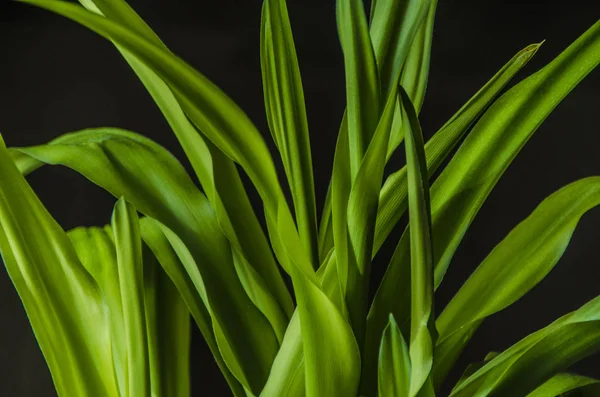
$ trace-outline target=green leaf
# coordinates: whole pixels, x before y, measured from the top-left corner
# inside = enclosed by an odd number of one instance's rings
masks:
[[[425,145],[429,176],[433,175],[468,131],[472,125],[488,107],[507,84],[528,62],[535,55],[541,44],[533,44],[520,51],[510,60],[456,113],[433,136]],[[406,210],[407,204],[406,166],[389,176],[384,184],[380,196],[380,203],[377,222],[375,248],[378,250]]]
[[[548,326],[526,337],[494,358],[455,388],[449,397],[482,397],[486,396],[503,397],[522,395],[526,395],[547,380],[581,359],[600,351],[600,298],[596,298],[576,311],[564,316]]]
[[[380,115],[381,98],[376,60],[368,28],[363,2],[359,0],[336,0],[337,20],[338,32],[344,56],[347,106],[347,125],[349,156],[349,161],[351,180],[356,175],[376,128]]]
[[[286,317],[290,316],[293,310],[293,302],[280,274],[264,233],[253,210],[234,163],[217,148],[202,137],[188,119],[171,90],[161,78],[131,53],[119,45],[115,44],[118,49],[142,82],[163,114],[175,134],[186,154],[206,194],[217,214],[217,219],[228,239],[262,278],[286,313]],[[131,28],[135,27],[136,32],[160,47],[167,49],[154,33],[123,0],[88,0],[82,2],[87,8]]]
[[[542,280],[553,268],[562,256],[582,215],[600,204],[600,177],[590,177],[568,185],[550,196],[539,205],[532,214],[511,231],[503,241],[499,243],[469,278],[440,315],[437,321],[439,335],[434,372],[438,385],[442,381],[476,330],[485,318],[509,306],[523,296]]]
[[[600,381],[587,377],[574,374],[565,373],[563,374],[558,374],[551,378],[528,395],[526,397],[556,397],[566,395],[565,393],[576,391],[578,396],[583,397],[589,396],[590,397],[600,395]]]
[[[410,390],[411,368],[410,358],[407,345],[401,332],[392,314],[390,314],[389,321],[383,333],[379,353],[378,376],[378,395],[384,397],[404,397],[409,395]]]
[[[437,5],[437,0],[430,0],[429,9],[413,40],[402,71],[401,80],[400,84],[406,91],[411,99],[417,113],[419,113],[423,103],[428,80],[430,61],[433,30]]]
[[[385,97],[395,90],[400,81],[403,69],[413,42],[418,31],[430,6],[430,0],[382,0],[372,4],[370,31],[370,35],[378,68],[382,94]],[[394,125],[389,141],[386,157],[387,161],[399,145],[404,137],[400,106],[398,104],[395,110]],[[418,57],[420,54],[412,54]]]
[[[435,172],[477,119],[493,101],[498,94],[514,76],[533,56],[538,51],[539,43],[527,47],[518,53],[502,68],[426,143],[425,148],[427,158],[428,172],[430,176]],[[374,254],[377,252],[407,209],[406,166],[389,176],[386,180],[380,194],[380,201],[377,218],[374,249]],[[331,216],[331,200],[328,199],[324,208],[320,231],[320,251],[323,255],[333,246]],[[385,326],[387,319],[385,312],[381,319],[381,330]]]
[[[266,385],[261,393],[261,397],[302,397],[306,396],[305,379],[305,363],[300,324],[297,310],[290,322],[281,347],[275,360]],[[339,282],[335,257],[335,254],[332,249],[317,271],[317,276],[323,289],[338,308],[347,317],[344,311],[345,305],[344,299]]]
[[[408,201],[410,237],[411,273],[411,320],[409,349],[411,364],[410,396],[415,396],[420,390],[428,379],[433,363],[433,339],[435,334],[433,308],[433,261],[431,227],[431,218],[429,194],[429,185],[423,139],[421,130],[416,113],[405,91],[401,90],[402,106],[402,116],[407,125],[405,139],[407,166]]]
[[[440,284],[453,254],[474,217],[504,171],[525,143],[552,110],[600,61],[600,23],[597,23],[547,66],[510,89],[493,104],[475,126],[446,168],[433,185],[431,191],[431,202],[433,233],[436,237],[433,249],[435,256],[435,287]],[[409,311],[406,304],[400,305],[396,302],[408,302],[410,287],[406,281],[409,264],[409,235],[405,233],[398,245],[371,307],[368,320],[368,334],[377,335],[385,325],[385,316],[392,311],[403,331],[408,318]],[[382,241],[376,229],[376,244]],[[382,213],[386,204],[382,198]]]
[[[371,13],[370,36],[378,67],[382,93],[386,96],[395,89],[404,66],[416,35],[419,30],[430,7],[431,0],[379,0],[372,5]]]
[[[136,134],[114,129],[96,129],[65,135],[47,145],[17,149],[43,163],[64,165],[82,174],[117,197],[123,196],[142,213],[158,220],[176,233],[192,251],[206,284],[207,295],[214,309],[214,321],[219,324],[234,353],[236,362],[226,364],[241,367],[245,377],[254,384],[245,386],[257,393],[264,384],[278,347],[277,332],[271,327],[279,326],[283,335],[285,322],[285,313],[266,309],[276,307],[276,303],[260,305],[260,310],[254,304],[240,280],[229,243],[223,234],[214,212],[205,196],[195,187],[183,168],[171,154],[155,143]],[[264,283],[256,285],[256,289],[264,288]],[[272,320],[267,321],[265,314]]]
[[[7,271],[23,303],[37,340],[50,370],[56,391],[62,397],[81,395],[90,396],[119,396],[112,362],[108,323],[100,289],[90,274],[81,264],[66,234],[50,215],[15,166],[0,137],[0,250]]]
[[[301,240],[306,250],[311,253],[314,264],[318,263],[317,254],[317,228],[315,195],[309,133],[301,77],[285,0],[265,0],[263,3],[261,29],[261,66],[266,113],[271,133],[281,155],[291,191]]]
[[[240,383],[233,375],[227,366],[220,351],[214,334],[211,316],[207,308],[210,303],[206,294],[206,288],[199,272],[187,263],[188,271],[173,248],[169,240],[165,234],[169,233],[169,229],[154,219],[146,217],[140,220],[142,238],[151,250],[177,289],[199,328],[221,371],[233,393],[237,397],[246,397],[246,393]],[[177,238],[172,236],[172,240],[176,242]]]
[[[144,300],[143,305],[146,328],[145,337],[138,342],[147,343],[152,396],[174,396],[188,397],[190,388],[189,370],[190,320],[189,312],[173,284],[157,263],[155,257],[144,247],[143,256],[143,273],[144,281],[143,288]],[[97,282],[108,310],[107,324],[110,330],[110,341],[115,375],[117,379],[121,396],[128,395],[126,376],[128,372],[127,367],[128,348],[125,327],[125,322],[133,322],[134,318],[123,316],[123,303],[121,297],[121,280],[118,273],[119,269],[113,231],[109,225],[105,227],[80,227],[69,231],[68,235],[82,264]]]
[[[127,355],[125,379],[128,386],[126,396],[146,395],[150,394],[150,375],[148,345],[146,335],[147,330],[144,299],[144,281],[141,240],[137,214],[135,208],[121,197],[115,206],[112,219],[112,226],[114,233],[117,265],[122,304],[122,314],[125,318],[123,331],[127,348]]]

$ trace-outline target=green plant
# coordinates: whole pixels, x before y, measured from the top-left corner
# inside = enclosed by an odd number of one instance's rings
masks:
[[[184,149],[203,191],[199,190],[179,162],[162,147],[138,134],[108,127],[66,134],[42,146],[8,149],[0,144],[0,247],[6,267],[23,302],[60,396],[189,396],[189,312],[202,333],[234,396],[433,396],[469,340],[485,318],[509,306],[538,284],[559,260],[582,214],[600,203],[600,176],[578,180],[548,197],[490,253],[439,316],[433,312],[433,297],[468,227],[506,168],[550,112],[600,61],[600,21],[594,25],[553,61],[497,98],[504,87],[538,50],[539,44],[528,46],[517,54],[424,145],[418,118],[426,87],[436,0],[374,0],[368,22],[361,0],[337,0],[338,29],[345,60],[347,106],[338,137],[331,183],[319,226],[317,220],[308,129],[301,82],[285,0],[264,0],[261,31],[261,61],[267,120],[288,180],[284,187],[278,179],[275,164],[260,133],[237,106],[201,74],[174,55],[123,0],[80,0],[84,7],[57,0],[21,0],[71,18],[112,41],[152,95]],[[499,353],[490,353],[483,362],[470,365],[450,396],[554,396],[574,390],[598,396],[600,386],[596,380],[562,372],[575,362],[600,350],[600,297]],[[118,197],[110,227],[61,230],[22,177],[45,164],[67,166]],[[367,300],[371,260],[407,210],[410,218],[372,303]],[[262,199],[267,230],[265,234],[240,179],[237,165],[246,173]],[[404,140],[407,165],[383,180],[385,163]],[[466,135],[457,152],[429,188],[429,178]],[[286,286],[279,265],[289,276],[293,289]],[[292,213],[284,191],[291,191]]]

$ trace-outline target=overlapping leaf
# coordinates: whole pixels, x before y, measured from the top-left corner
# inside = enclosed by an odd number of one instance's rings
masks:
[[[81,264],[66,234],[46,210],[19,172],[0,138],[0,252],[9,275],[23,303],[37,340],[51,372],[55,388],[59,396],[66,397],[75,395],[98,396],[119,396],[112,362],[108,323],[100,290],[92,277]]]
[[[235,363],[227,362],[228,365],[241,367],[246,379],[255,383],[245,386],[257,393],[263,385],[278,347],[278,342],[273,326],[285,327],[286,320],[278,319],[285,314],[277,310],[266,313],[259,311],[247,294],[238,276],[229,244],[222,233],[214,212],[204,195],[195,187],[177,160],[157,144],[136,134],[114,129],[95,129],[66,135],[47,145],[18,149],[21,155],[26,154],[42,163],[66,165],[118,197],[123,196],[141,212],[158,220],[176,233],[191,249],[195,258],[201,258],[199,270],[206,282],[207,296],[215,310],[213,320],[219,324],[234,355]],[[264,307],[277,307],[276,303]],[[213,350],[215,357],[220,354]]]
[[[543,201],[532,214],[517,226],[503,241],[499,243],[464,284],[438,318],[437,325],[440,335],[435,353],[435,374],[439,384],[453,366],[456,360],[474,333],[485,318],[505,308],[515,302],[536,285],[551,271],[563,254],[582,215],[594,207],[600,205],[600,177],[591,177],[571,184],[558,191]]]
[[[291,315],[293,305],[290,295],[283,282],[265,236],[251,205],[234,164],[217,148],[201,136],[186,116],[170,88],[159,76],[123,47],[115,44],[148,91],[168,122],[185,152],[206,194],[217,214],[217,218],[224,232],[237,251],[244,255],[252,269],[244,273],[256,271],[260,275],[287,315]],[[80,2],[87,8],[123,24],[151,42],[166,50],[165,46],[154,33],[130,7],[122,0],[88,0]],[[262,302],[254,302],[260,307]]]
[[[561,100],[600,62],[600,23],[596,23],[550,64],[512,88],[493,104],[476,125],[449,164],[432,186],[431,199],[433,233],[436,237],[433,249],[435,256],[435,286],[439,285],[448,266],[451,258],[472,220],[506,168],[541,123]],[[409,244],[408,235],[406,232],[400,241],[377,293],[369,315],[369,324],[375,336],[385,327],[384,317],[393,311],[402,329],[408,317],[407,296],[410,286],[406,280],[409,264]]]

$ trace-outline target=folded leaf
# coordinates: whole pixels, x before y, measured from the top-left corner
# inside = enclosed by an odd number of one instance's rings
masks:
[[[442,381],[474,333],[485,318],[511,305],[538,284],[553,268],[562,256],[582,215],[600,204],[600,177],[591,177],[573,183],[561,189],[544,200],[531,215],[514,228],[503,241],[499,243],[469,278],[440,315],[437,321],[439,337],[435,353],[435,374],[438,385]]]
[[[379,351],[378,378],[378,395],[382,397],[404,397],[409,395],[410,390],[411,366],[408,348],[400,330],[392,315],[390,314],[389,322],[383,332],[381,344]]]

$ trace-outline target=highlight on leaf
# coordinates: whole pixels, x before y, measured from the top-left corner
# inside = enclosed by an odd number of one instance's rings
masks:
[[[514,303],[542,281],[559,262],[582,215],[600,204],[600,176],[589,176],[557,189],[497,244],[440,313],[434,312],[436,293],[468,228],[508,166],[555,107],[600,63],[600,21],[592,26],[551,62],[503,93],[504,88],[540,49],[541,42],[521,49],[425,143],[419,120],[428,82],[437,0],[374,0],[369,14],[361,0],[336,0],[336,22],[344,63],[346,108],[339,127],[329,189],[318,220],[311,138],[301,72],[286,0],[263,0],[259,35],[263,95],[268,131],[260,131],[238,105],[204,75],[171,51],[125,0],[80,0],[80,5],[60,0],[19,0],[64,16],[104,37],[115,47],[151,96],[183,150],[193,175],[168,150],[141,134],[109,127],[72,132],[36,146],[7,148],[0,137],[0,251],[5,268],[18,293],[60,397],[190,397],[190,323],[197,327],[234,397],[434,397],[447,387],[451,397],[541,397],[575,393],[595,397],[600,391],[597,380],[570,372],[573,364],[600,351],[600,296],[509,347],[461,369],[463,377],[449,386],[448,374],[483,321]],[[46,209],[24,177],[47,165],[67,167],[114,196],[115,204],[110,224],[63,230]],[[396,247],[380,284],[374,287],[371,276],[375,255],[386,245]],[[384,178],[390,156],[403,144],[407,163]],[[251,193],[242,182],[247,175],[262,207],[252,206]],[[398,224],[405,229],[398,241],[389,236]],[[273,157],[264,138],[270,136],[276,149]]]

